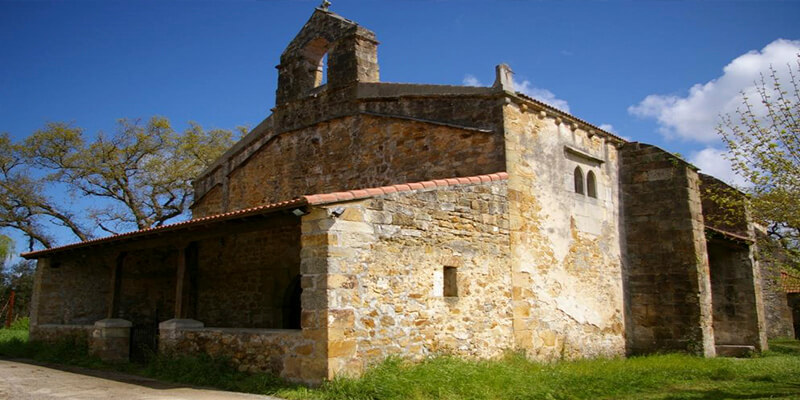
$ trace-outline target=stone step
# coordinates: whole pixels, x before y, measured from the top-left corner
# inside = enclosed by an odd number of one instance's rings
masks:
[[[716,345],[715,347],[717,356],[724,357],[748,357],[756,352],[755,346],[749,345]]]

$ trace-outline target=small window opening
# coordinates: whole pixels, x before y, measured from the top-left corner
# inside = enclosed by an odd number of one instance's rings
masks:
[[[588,196],[593,198],[597,198],[597,194],[596,181],[595,175],[593,171],[589,171],[587,174],[587,192]]]
[[[583,175],[582,171],[580,167],[576,167],[574,171],[574,189],[576,193],[580,194],[584,194],[584,188]]]
[[[457,267],[443,267],[443,297],[458,297]]]
[[[296,275],[290,282],[284,294],[282,315],[283,319],[282,324],[282,329],[301,329],[301,315],[302,311],[301,302],[302,291],[301,282],[301,275]]]
[[[318,87],[327,84],[328,60],[328,53],[325,53],[323,57],[320,59],[319,64],[317,68],[315,79],[315,87]]]

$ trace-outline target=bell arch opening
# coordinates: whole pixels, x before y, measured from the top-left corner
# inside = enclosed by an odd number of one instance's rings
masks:
[[[310,81],[314,84],[310,89],[316,88],[326,84],[327,82],[327,75],[328,53],[332,44],[324,38],[320,37],[310,41],[305,47],[303,51],[303,55],[307,63],[310,74],[312,75]]]

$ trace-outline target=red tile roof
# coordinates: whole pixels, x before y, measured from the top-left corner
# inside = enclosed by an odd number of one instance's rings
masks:
[[[799,275],[785,271],[781,271],[781,282],[785,292],[788,293],[800,293],[800,275]]]
[[[439,187],[444,187],[456,185],[484,183],[509,179],[506,172],[493,173],[493,174],[408,183],[340,192],[308,195],[289,200],[208,216],[156,227],[147,228],[135,231],[70,244],[21,254],[23,258],[32,259],[42,257],[53,253],[123,240],[146,236],[157,233],[163,233],[211,223],[232,220],[275,212],[280,210],[293,209],[309,205],[318,205],[364,199],[387,194]]]

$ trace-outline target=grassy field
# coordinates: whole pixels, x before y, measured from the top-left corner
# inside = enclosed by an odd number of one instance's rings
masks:
[[[228,367],[225,361],[206,358],[173,358],[155,357],[146,365],[109,365],[87,356],[84,348],[68,343],[46,346],[27,343],[27,330],[1,330],[0,335],[0,355],[104,369],[111,369],[148,376],[167,381],[215,387],[223,389],[275,395],[292,399],[579,399],[800,399],[800,342],[791,340],[771,341],[771,350],[757,357],[742,359],[719,358],[707,359],[678,354],[672,354],[624,359],[588,360],[545,364],[532,362],[517,354],[510,354],[501,360],[474,362],[446,356],[434,357],[420,363],[412,363],[397,359],[390,359],[372,368],[359,379],[337,379],[317,389],[288,384],[270,375],[240,373]]]

